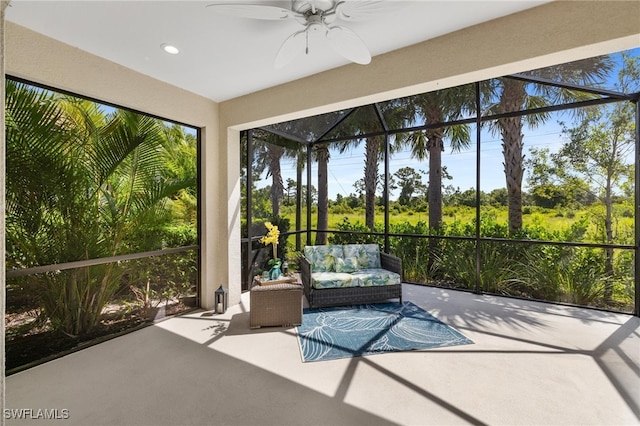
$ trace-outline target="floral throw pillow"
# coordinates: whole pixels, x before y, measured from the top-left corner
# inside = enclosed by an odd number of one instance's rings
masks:
[[[376,244],[353,244],[344,246],[344,257],[353,257],[357,258],[359,269],[375,268],[380,268],[381,264],[379,250],[379,246]]]
[[[335,260],[335,271],[343,273],[350,273],[358,271],[358,263],[357,258],[353,257],[344,258],[338,257]]]
[[[324,272],[330,272],[335,271],[336,257],[330,254],[326,254],[323,259],[322,266],[317,269],[321,269]]]
[[[335,271],[335,257],[342,257],[343,255],[342,246],[338,245],[322,245],[318,246],[306,246],[304,249],[304,253],[311,266],[311,272],[330,272]]]

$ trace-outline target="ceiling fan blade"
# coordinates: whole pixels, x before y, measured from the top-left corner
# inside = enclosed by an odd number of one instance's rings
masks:
[[[284,41],[277,54],[274,62],[274,66],[276,69],[280,69],[288,64],[297,56],[306,50],[307,43],[306,36],[306,28],[305,30],[299,31],[290,36]]]
[[[387,13],[392,12],[396,10],[403,5],[404,2],[385,0],[342,0],[335,5],[335,13],[338,18],[345,21],[359,21],[364,20]]]
[[[227,3],[223,4],[216,3],[205,6],[218,13],[237,17],[268,20],[282,20],[298,16],[299,15],[293,11],[285,8],[264,5],[250,4],[231,4]]]
[[[371,56],[369,50],[365,44],[356,33],[349,29],[344,27],[335,26],[329,28],[326,34],[332,48],[341,55],[353,62],[365,65],[371,63]]]

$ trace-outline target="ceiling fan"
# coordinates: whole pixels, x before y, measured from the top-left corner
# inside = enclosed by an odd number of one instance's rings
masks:
[[[218,13],[239,17],[266,20],[295,20],[305,28],[292,34],[282,44],[276,56],[274,63],[274,68],[282,68],[303,52],[309,54],[309,34],[318,34],[326,38],[333,49],[342,56],[351,61],[360,64],[368,64],[371,60],[371,55],[366,45],[354,31],[344,26],[335,24],[336,20],[348,22],[362,20],[389,10],[394,1],[381,0],[291,0],[291,9],[260,4],[220,3],[208,4],[207,7]]]

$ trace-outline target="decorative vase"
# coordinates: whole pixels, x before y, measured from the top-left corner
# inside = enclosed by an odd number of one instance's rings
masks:
[[[271,280],[276,280],[280,277],[281,273],[281,270],[279,266],[276,266],[272,267],[269,273],[270,279]]]
[[[276,262],[270,270],[269,272],[269,276],[270,280],[276,280],[280,277],[282,273],[280,268],[281,264],[280,262]]]

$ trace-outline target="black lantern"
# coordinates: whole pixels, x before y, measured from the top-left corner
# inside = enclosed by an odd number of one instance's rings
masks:
[[[228,298],[228,294],[226,289],[221,285],[215,292],[214,303],[214,307],[215,313],[225,313],[227,308]]]

